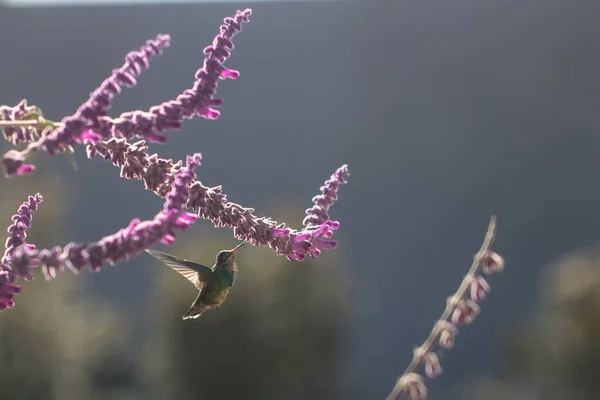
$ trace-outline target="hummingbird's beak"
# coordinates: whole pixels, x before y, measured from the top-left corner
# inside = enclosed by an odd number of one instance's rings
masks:
[[[243,242],[237,246],[233,249],[231,250],[231,254],[235,254],[236,251],[246,243],[247,242]]]

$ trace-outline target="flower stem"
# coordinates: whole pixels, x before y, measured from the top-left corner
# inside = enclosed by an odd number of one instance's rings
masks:
[[[29,127],[38,128],[44,128],[50,126],[57,127],[62,124],[55,122],[47,120],[41,118],[34,120],[19,120],[15,121],[11,120],[0,120],[0,129],[3,128]]]
[[[474,257],[473,262],[468,272],[455,293],[451,298],[458,299],[463,299],[469,288],[469,278],[476,274],[482,262],[494,241],[496,229],[496,216],[491,216],[483,244]],[[437,322],[435,327],[434,327],[425,341],[420,347],[421,351],[416,352],[407,368],[397,381],[393,389],[386,400],[396,400],[404,389],[402,377],[412,373],[422,364],[423,357],[418,355],[428,354],[434,347],[440,333]],[[450,318],[456,307],[452,302],[447,302],[446,308],[437,321],[444,321]]]

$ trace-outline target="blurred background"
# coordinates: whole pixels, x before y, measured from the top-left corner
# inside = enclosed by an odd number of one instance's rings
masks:
[[[348,162],[351,175],[330,215],[341,222],[338,249],[303,263],[291,263],[267,249],[243,248],[238,255],[239,279],[227,302],[219,310],[192,321],[180,320],[196,293],[193,287],[173,271],[144,255],[97,273],[63,274],[54,281],[26,281],[13,309],[0,313],[0,400],[69,399],[384,399],[444,307],[445,298],[455,290],[481,243],[491,213],[498,215],[498,236],[495,248],[508,262],[504,273],[491,278],[492,291],[475,323],[461,329],[455,349],[442,355],[443,375],[429,384],[431,399],[595,399],[599,398],[600,272],[600,2],[541,0],[367,1],[210,3],[12,8],[0,5],[0,104],[14,105],[23,98],[42,108],[47,118],[57,120],[73,112],[114,68],[122,65],[124,55],[160,32],[172,34],[172,45],[141,77],[135,90],[125,90],[116,100],[111,115],[152,106],[173,97],[192,85],[194,72],[202,65],[202,48],[211,43],[223,18],[246,6],[254,9],[252,20],[235,39],[235,49],[227,65],[242,72],[238,81],[223,81],[217,94],[225,99],[219,121],[192,120],[151,151],[178,160],[194,150],[204,155],[198,178],[206,185],[222,185],[230,200],[298,228],[320,185],[339,166]],[[163,202],[139,182],[120,180],[118,170],[102,160],[87,160],[79,147],[76,172],[66,156],[37,155],[37,173],[0,184],[0,219],[6,225],[26,195],[40,192],[45,197],[28,239],[40,247],[97,239],[126,225],[133,218],[151,219]],[[167,251],[209,265],[218,251],[237,245],[230,231],[200,220]]]

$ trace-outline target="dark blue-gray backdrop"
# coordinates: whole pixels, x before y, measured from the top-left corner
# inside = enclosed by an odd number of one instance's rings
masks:
[[[116,100],[113,114],[132,109],[147,109],[189,87],[202,59],[201,49],[212,41],[222,18],[245,6],[253,8],[252,20],[235,40],[235,49],[227,65],[242,72],[238,81],[223,81],[218,94],[225,99],[219,121],[187,121],[181,131],[169,133],[166,145],[152,147],[163,156],[180,159],[193,150],[205,155],[198,177],[208,185],[222,184],[230,199],[267,215],[280,201],[308,207],[319,186],[340,164],[348,163],[352,174],[331,214],[341,222],[339,251],[345,256],[344,273],[352,278],[352,322],[346,333],[354,378],[366,387],[366,398],[383,398],[411,357],[412,346],[423,339],[466,270],[483,237],[490,213],[498,214],[497,250],[507,258],[507,270],[491,280],[492,292],[475,324],[461,330],[456,348],[443,358],[445,373],[431,387],[438,395],[473,371],[492,370],[499,366],[498,335],[524,316],[535,300],[538,273],[544,265],[578,245],[593,243],[600,238],[600,4],[596,1],[481,1],[465,0],[420,2],[367,0],[351,2],[248,3],[13,9],[0,7],[0,104],[14,104],[22,98],[42,107],[47,117],[55,120],[72,112],[128,52],[161,31],[172,34],[172,45],[142,76],[135,90],[126,90]],[[112,232],[134,217],[149,218],[161,205],[160,199],[143,190],[141,183],[121,180],[115,168],[99,160],[88,161],[81,154],[76,157],[80,168],[76,174],[63,157],[53,159],[72,187],[65,240],[90,240]],[[83,278],[91,289],[117,297],[124,307],[141,308],[148,295],[148,272],[125,265]],[[21,182],[17,179],[0,183],[3,193]],[[137,258],[127,264],[142,265],[149,260]],[[299,227],[301,212],[289,224]]]

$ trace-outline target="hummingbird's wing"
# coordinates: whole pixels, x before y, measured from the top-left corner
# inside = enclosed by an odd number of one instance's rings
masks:
[[[197,289],[202,289],[212,273],[211,269],[200,264],[190,261],[162,252],[154,250],[145,250],[151,255],[164,263],[179,273],[191,282]]]

